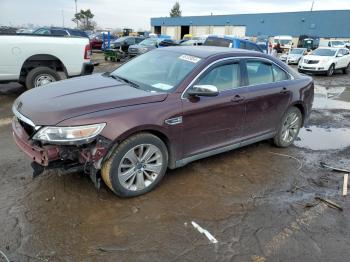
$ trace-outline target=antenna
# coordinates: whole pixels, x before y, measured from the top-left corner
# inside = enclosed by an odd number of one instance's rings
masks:
[[[315,0],[312,1],[311,10],[310,10],[312,13],[314,6],[314,4]]]

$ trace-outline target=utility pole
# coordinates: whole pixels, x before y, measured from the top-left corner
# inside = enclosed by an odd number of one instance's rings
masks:
[[[75,0],[75,14],[79,13],[77,11],[77,0]],[[76,18],[76,25],[78,29],[79,24],[78,26],[78,21]]]
[[[310,12],[311,11],[312,12],[313,11],[314,3],[316,1],[313,0],[312,3]]]

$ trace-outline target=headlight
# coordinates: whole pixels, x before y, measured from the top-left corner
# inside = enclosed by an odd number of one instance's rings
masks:
[[[81,126],[63,127],[49,126],[41,128],[33,137],[34,140],[39,140],[43,142],[49,142],[65,144],[69,144],[72,142],[79,142],[81,143],[88,142],[95,137],[102,131],[106,124],[102,123],[98,124]]]
[[[140,48],[139,51],[143,53],[148,51],[148,48]]]

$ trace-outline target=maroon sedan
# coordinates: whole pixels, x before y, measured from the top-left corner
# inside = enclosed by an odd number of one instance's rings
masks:
[[[277,147],[286,147],[291,145],[310,114],[314,93],[313,81],[310,77],[299,74],[275,58],[258,52],[217,47],[180,47],[160,48],[140,56],[123,65],[111,73],[98,74],[61,81],[27,91],[16,100],[13,106],[14,118],[12,126],[15,142],[33,161],[34,175],[50,168],[62,168],[68,170],[82,170],[90,175],[97,187],[101,177],[109,188],[118,195],[124,197],[137,196],[148,192],[158,185],[167,170],[183,166],[193,161],[267,139],[272,139]]]

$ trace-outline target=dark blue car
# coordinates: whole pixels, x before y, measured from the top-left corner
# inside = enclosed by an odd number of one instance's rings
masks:
[[[263,53],[263,50],[255,43],[251,41],[231,36],[215,36],[213,35],[208,37],[204,43],[205,46],[217,46],[235,48],[251,50],[261,52]]]

